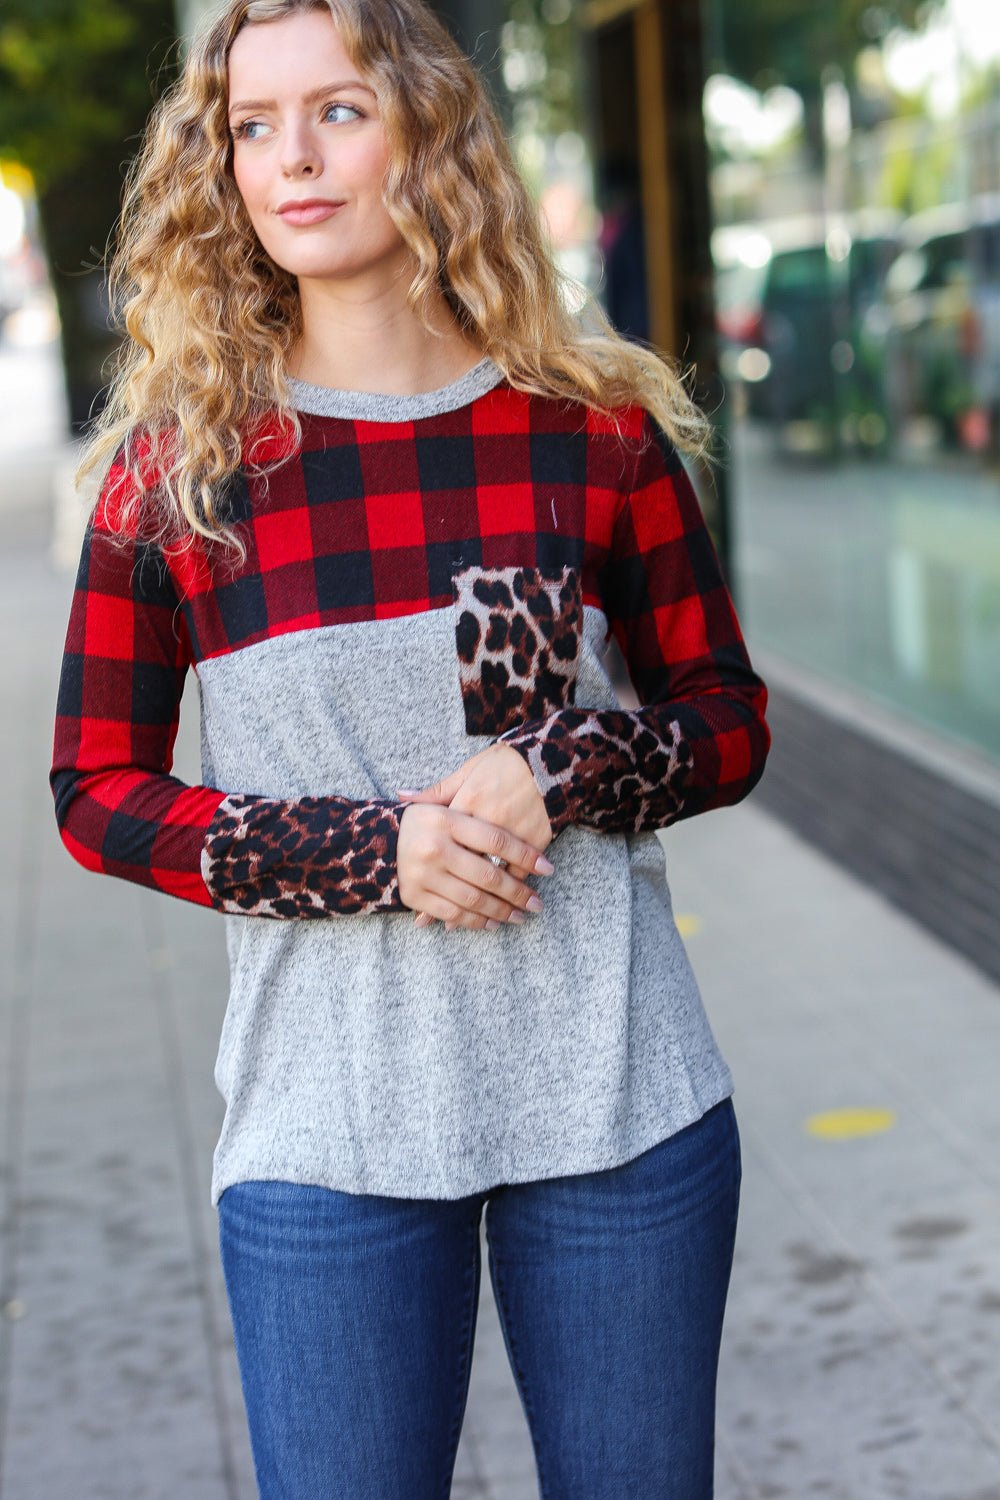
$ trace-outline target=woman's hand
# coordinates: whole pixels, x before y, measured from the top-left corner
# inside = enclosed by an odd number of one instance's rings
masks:
[[[552,830],[543,800],[528,766],[520,754],[510,746],[495,743],[470,758],[443,780],[420,791],[402,790],[397,793],[400,799],[446,806],[457,812],[464,812],[507,831],[543,852],[552,840]],[[509,860],[508,872],[521,882],[538,867]],[[434,915],[420,915],[416,920],[417,925],[429,925]]]
[[[403,904],[432,919],[439,916],[449,927],[496,928],[503,922],[524,922],[524,911],[539,911],[543,907],[539,897],[522,879],[491,861],[490,855],[506,861],[509,866],[527,872],[552,873],[552,867],[538,848],[502,828],[450,807],[413,805],[405,808],[400,818],[397,845],[397,875],[399,894]]]

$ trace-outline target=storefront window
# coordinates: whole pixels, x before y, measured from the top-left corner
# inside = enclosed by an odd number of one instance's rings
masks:
[[[503,82],[511,101],[512,143],[522,173],[538,204],[558,263],[568,278],[567,301],[578,309],[587,292],[595,293],[603,271],[598,244],[600,221],[596,208],[591,141],[585,117],[586,82],[578,14],[572,0],[509,0],[500,36]]]
[[[751,638],[807,669],[851,685],[1000,761],[1000,8],[985,0],[816,5],[761,0],[706,0],[705,128],[709,139],[717,322],[729,421],[731,486],[742,608]]]

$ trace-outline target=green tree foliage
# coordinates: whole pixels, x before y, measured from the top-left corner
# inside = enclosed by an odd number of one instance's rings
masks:
[[[853,86],[855,58],[864,47],[879,44],[892,29],[920,30],[945,0],[883,0],[875,5],[869,0],[712,0],[716,20],[707,72],[724,72],[762,90],[781,84],[797,91],[804,101],[806,139],[818,159],[822,152],[821,100],[823,71],[831,67],[839,72],[850,90]]]
[[[176,74],[176,25],[172,0],[4,0],[0,14],[0,154],[20,160],[34,175],[39,197],[39,209],[61,321],[71,421],[75,429],[85,424],[104,381],[104,364],[116,341],[107,321],[102,261],[119,212],[123,174],[136,150],[148,112],[156,96]]]
[[[876,5],[869,0],[828,0],[827,4],[809,0],[728,0],[716,38],[723,46],[726,57],[711,59],[713,65],[759,89],[781,83],[801,92],[815,91],[822,68],[832,63],[847,73],[861,48],[880,42],[892,28],[919,30],[932,12],[940,6],[941,0],[884,0]]]

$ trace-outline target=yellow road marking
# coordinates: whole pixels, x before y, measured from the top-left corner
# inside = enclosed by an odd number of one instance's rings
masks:
[[[822,1112],[809,1117],[805,1123],[806,1133],[828,1140],[841,1140],[878,1134],[891,1128],[896,1122],[895,1112],[889,1109],[866,1107],[849,1107]]]
[[[678,931],[683,938],[694,936],[698,934],[702,927],[702,921],[698,916],[691,914],[680,914],[675,916],[675,923]]]

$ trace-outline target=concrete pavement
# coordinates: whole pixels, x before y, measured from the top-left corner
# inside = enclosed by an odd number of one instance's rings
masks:
[[[665,831],[673,901],[713,1024],[735,1074],[744,1156],[743,1202],[720,1380],[717,1496],[722,1500],[1000,1500],[1000,1088],[1000,993],[975,970],[754,806],[753,799]],[[6,833],[0,906],[0,1500],[250,1500],[256,1494],[209,1193],[211,1155],[222,1114],[211,1073],[227,993],[222,925],[214,914],[79,869],[58,842],[47,783],[56,679],[72,581],[48,560],[49,499],[27,494],[4,508],[5,543],[0,563],[3,696],[0,749]],[[532,1500],[537,1493],[531,1446],[494,1311],[484,1249],[483,1282],[471,1387],[453,1491],[454,1500]],[[197,697],[192,685],[177,756],[177,774],[197,779]]]

